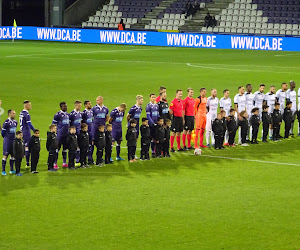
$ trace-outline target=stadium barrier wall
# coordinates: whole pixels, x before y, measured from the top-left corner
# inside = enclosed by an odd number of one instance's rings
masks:
[[[7,39],[24,40],[51,41],[88,43],[111,44],[139,45],[156,46],[182,47],[203,48],[228,49],[260,50],[279,51],[300,51],[300,37],[282,37],[260,36],[249,36],[231,35],[209,34],[185,33],[156,32],[146,31],[127,31],[109,30],[87,29],[55,28],[33,27],[0,27],[0,40],[9,40]]]

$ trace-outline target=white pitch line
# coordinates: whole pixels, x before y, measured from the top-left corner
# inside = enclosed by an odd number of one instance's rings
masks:
[[[50,53],[36,54],[16,55],[9,55],[4,57],[6,57],[10,58],[11,57],[15,57],[13,58],[20,57],[26,57],[39,56],[56,55],[65,55],[82,54],[86,54],[103,53],[126,52],[139,51],[156,50],[167,49],[165,48],[154,48],[150,49],[136,49],[112,50],[106,50],[88,51],[70,52],[57,53],[53,53],[49,54]]]
[[[300,56],[300,53],[296,54],[285,54],[279,55],[281,54],[276,55],[274,55],[278,57],[291,56]]]

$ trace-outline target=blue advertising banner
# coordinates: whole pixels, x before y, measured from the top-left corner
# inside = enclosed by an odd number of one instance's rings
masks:
[[[300,37],[280,37],[258,36],[223,35],[217,34],[176,33],[164,32],[138,31],[125,31],[109,30],[87,29],[52,28],[34,27],[0,27],[0,40],[8,39],[25,40],[55,41],[68,42],[94,43],[105,44],[119,44],[136,45],[159,46],[182,47],[205,48],[228,49],[262,50],[281,51],[300,51]]]

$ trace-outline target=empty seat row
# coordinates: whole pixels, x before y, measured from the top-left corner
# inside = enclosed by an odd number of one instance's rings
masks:
[[[122,16],[122,12],[118,11],[107,11],[101,10],[103,11],[97,11],[95,16],[101,16],[105,17],[108,16],[112,16],[116,17],[114,16],[120,17]]]
[[[237,21],[254,22],[266,22],[268,21],[268,17],[254,16],[245,16],[239,15],[241,16],[221,16],[221,21]]]
[[[165,13],[164,15],[164,19],[185,19],[185,14],[173,14]]]
[[[256,4],[252,4],[236,3],[230,3],[228,7],[228,9],[235,9],[246,10],[257,9],[257,5]]]
[[[237,15],[254,16],[260,16],[264,13],[260,10],[247,10],[231,9],[223,9],[222,11],[222,15]]]
[[[118,28],[118,24],[116,23],[91,23],[83,22],[82,25],[83,29],[84,27],[103,28],[101,27],[108,28]],[[127,29],[131,28],[130,27],[130,24],[126,24],[125,27]]]
[[[181,26],[185,24],[185,21],[183,20],[174,20],[158,19],[152,19],[151,24],[156,25],[172,25]]]
[[[232,22],[229,21],[225,22],[220,22],[220,23],[219,27],[223,27],[240,28],[247,28],[266,29],[270,30],[275,29],[296,30],[299,30],[299,25],[297,24],[292,25],[292,24],[267,23],[261,23],[237,22]]]
[[[178,30],[178,26],[174,26],[168,25],[169,26],[163,25],[145,25],[145,29],[156,30]]]
[[[115,6],[111,5],[104,5],[102,9],[106,11],[117,11],[118,10],[118,6],[114,5]]]

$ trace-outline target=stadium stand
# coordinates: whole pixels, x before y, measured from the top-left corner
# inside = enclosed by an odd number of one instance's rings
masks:
[[[82,22],[82,27],[116,28],[122,17],[127,28],[154,30],[176,30],[188,32],[229,33],[267,35],[285,35],[300,36],[300,0],[197,0],[200,5],[200,10],[196,12],[193,16],[186,16],[185,11],[185,6],[190,0],[111,0],[108,4],[104,5],[102,10],[98,10],[94,16],[90,16],[87,22]],[[218,25],[215,27],[204,27],[204,20],[207,12],[216,17]]]

